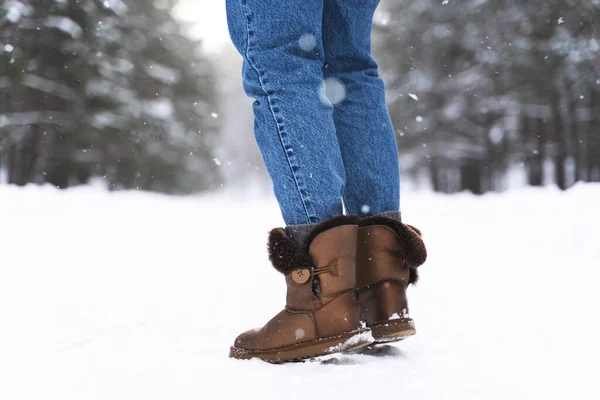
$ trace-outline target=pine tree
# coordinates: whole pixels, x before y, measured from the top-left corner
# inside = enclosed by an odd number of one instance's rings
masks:
[[[446,192],[469,190],[475,193],[503,189],[505,175],[510,168],[525,166],[530,185],[541,185],[551,180],[564,190],[578,180],[594,180],[600,178],[600,158],[597,103],[598,55],[600,39],[600,7],[593,2],[575,1],[536,1],[522,2],[514,0],[490,1],[471,0],[462,2],[424,0],[411,2],[387,2],[377,21],[376,43],[383,73],[391,89],[389,99],[393,119],[400,132],[399,145],[403,153],[410,152],[408,171],[427,168],[435,189]],[[553,164],[554,176],[544,176],[549,164]]]
[[[170,13],[170,6],[147,1],[39,0],[24,2],[13,0],[6,2],[0,25],[0,41],[5,50],[0,54],[1,95],[0,116],[0,163],[7,170],[9,181],[18,184],[48,182],[60,187],[87,182],[95,176],[105,180],[109,189],[134,188],[175,193],[187,193],[210,188],[218,182],[219,176],[212,160],[212,150],[218,127],[212,117],[214,96],[211,68],[207,60],[198,53],[198,44],[184,37]]]

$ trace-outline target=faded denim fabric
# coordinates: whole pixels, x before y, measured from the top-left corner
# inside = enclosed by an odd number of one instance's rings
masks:
[[[371,56],[371,31],[373,14],[380,0],[226,0],[228,22],[231,39],[243,58],[243,87],[248,96],[254,99],[254,133],[272,181],[276,197],[287,225],[316,223],[333,216],[342,214],[344,201],[348,213],[369,215],[398,210],[400,197],[398,155],[394,131],[386,105],[384,85],[377,72],[377,65]]]

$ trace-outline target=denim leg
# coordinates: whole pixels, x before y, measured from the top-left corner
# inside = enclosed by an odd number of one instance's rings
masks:
[[[379,0],[325,0],[323,20],[323,42],[325,54],[324,77],[339,80],[345,89],[345,98],[334,107],[334,120],[346,171],[346,184],[344,194],[344,200],[349,212],[355,214],[372,215],[399,209],[400,197],[400,179],[397,144],[394,131],[385,101],[385,90],[383,81],[379,77],[377,64],[371,56],[371,41],[372,19]]]
[[[323,62],[322,29],[323,0],[227,0],[228,25],[233,43],[244,58],[243,71],[243,83],[246,94],[254,100],[254,133],[273,184],[275,194],[287,225],[314,223],[342,213],[342,193],[345,182],[345,171],[333,120],[333,106],[319,95],[324,81],[322,68]]]

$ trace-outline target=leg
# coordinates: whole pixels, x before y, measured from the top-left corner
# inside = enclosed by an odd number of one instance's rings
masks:
[[[345,182],[345,172],[333,121],[333,107],[319,99],[319,88],[323,82],[322,16],[323,12],[323,0],[227,0],[228,23],[232,40],[244,59],[243,74],[244,89],[249,97],[254,98],[255,136],[274,186],[274,191],[287,225],[315,223],[342,213],[342,192]]]
[[[349,212],[355,214],[371,215],[399,209],[400,185],[397,144],[394,131],[385,101],[385,91],[383,82],[378,75],[378,66],[371,56],[371,40],[372,16],[380,0],[325,0],[323,20],[323,42],[325,54],[325,63],[324,72],[325,78],[332,78],[341,82],[346,92],[344,100],[336,105],[334,111],[334,121],[346,170],[347,181],[344,193],[344,200]]]

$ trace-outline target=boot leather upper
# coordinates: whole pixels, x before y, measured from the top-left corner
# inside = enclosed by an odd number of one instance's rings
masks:
[[[384,281],[394,281],[408,285],[410,271],[405,262],[403,255],[405,250],[398,236],[391,228],[381,225],[375,225],[360,228],[358,234],[359,250],[357,255],[359,267],[357,270],[357,286],[359,289],[368,286],[372,286]]]
[[[300,284],[293,279],[293,266],[285,275],[287,288],[286,307],[262,328],[248,331],[240,335],[235,341],[235,346],[240,349],[253,350],[271,350],[338,335],[358,329],[361,325],[361,315],[354,291],[356,280],[356,254],[358,225],[340,225],[318,234],[309,245],[308,252],[316,271],[325,271]]]
[[[407,264],[405,255],[407,250],[397,233],[388,226],[380,225],[360,227],[358,235],[357,272],[357,287],[359,291],[358,299],[363,316],[369,327],[396,318],[408,318],[408,307],[406,295],[406,290],[409,284],[411,271]]]

